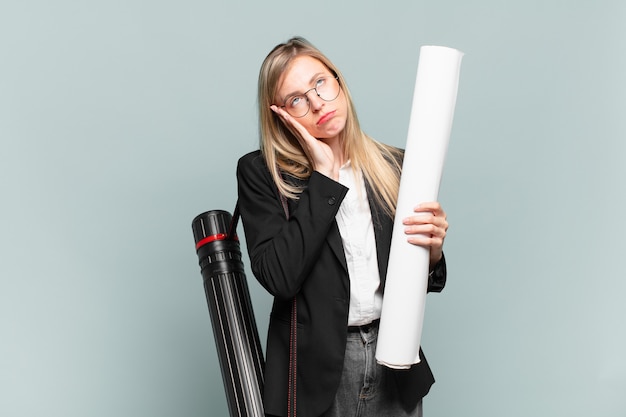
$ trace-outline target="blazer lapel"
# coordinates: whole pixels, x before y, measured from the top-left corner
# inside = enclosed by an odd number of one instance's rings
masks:
[[[346,273],[348,273],[347,263],[339,230],[339,229],[335,219],[332,224],[329,232],[326,239],[328,244],[330,247]],[[288,203],[289,212],[292,213],[297,209],[297,202],[293,200],[289,200]],[[302,185],[306,185],[308,181],[302,181],[291,178],[290,181],[294,184]]]
[[[339,229],[336,220],[334,220],[329,233],[327,237],[327,241],[329,245],[347,274],[348,270],[347,263]]]
[[[375,236],[378,266],[381,285],[384,285],[388,264],[393,224],[393,219],[386,214],[383,209],[372,197],[373,193],[371,188],[367,181],[365,181],[366,191],[370,209]],[[327,237],[327,241],[332,250],[344,269],[346,273],[348,272],[347,263],[339,229],[335,220]]]
[[[391,241],[393,225],[393,220],[386,214],[381,206],[372,198],[373,192],[367,180],[365,183],[375,236],[378,266],[381,283],[384,286],[387,271]]]

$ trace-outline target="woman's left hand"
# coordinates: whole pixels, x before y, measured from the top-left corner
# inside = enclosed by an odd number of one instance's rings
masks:
[[[410,216],[404,219],[403,223],[405,227],[405,234],[408,235],[407,241],[412,244],[424,247],[430,249],[430,264],[431,268],[442,258],[442,248],[448,227],[448,223],[446,219],[446,214],[438,202],[428,202],[421,204],[414,208],[415,215]]]

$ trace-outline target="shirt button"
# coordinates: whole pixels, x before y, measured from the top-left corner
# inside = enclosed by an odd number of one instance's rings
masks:
[[[336,202],[336,198],[334,197],[330,197],[328,200],[328,204],[330,205],[334,205]]]

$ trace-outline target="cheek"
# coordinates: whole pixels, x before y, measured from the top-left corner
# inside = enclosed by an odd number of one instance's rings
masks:
[[[302,120],[302,119],[298,120],[303,127],[313,136],[315,136],[318,131],[317,127],[315,124],[314,120],[309,118],[307,114],[306,120]]]
[[[337,104],[336,105],[342,116],[342,118],[347,119],[349,111],[348,106],[347,100],[346,100],[344,95],[342,91],[341,93],[337,100]]]

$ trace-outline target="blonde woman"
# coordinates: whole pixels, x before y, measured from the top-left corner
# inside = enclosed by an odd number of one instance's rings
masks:
[[[260,128],[260,149],[241,157],[237,171],[240,210],[253,274],[274,298],[267,339],[264,402],[266,415],[285,416],[289,407],[297,406],[297,415],[302,417],[391,416],[422,416],[422,400],[435,380],[425,359],[408,370],[394,370],[378,365],[374,358],[401,167],[402,151],[375,141],[361,130],[346,83],[340,71],[314,46],[302,38],[294,38],[274,48],[264,60],[259,74],[258,93]],[[441,292],[447,279],[442,247],[448,226],[445,213],[437,201],[416,206],[416,214],[404,220],[406,237],[410,243],[430,248],[431,260],[429,291]],[[297,357],[296,398],[289,397],[290,323],[294,296],[297,304]]]

